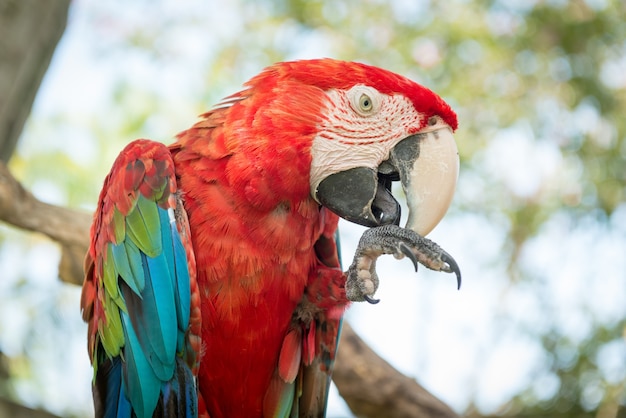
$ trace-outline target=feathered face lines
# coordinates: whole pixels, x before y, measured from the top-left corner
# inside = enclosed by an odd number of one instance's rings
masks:
[[[320,182],[332,174],[360,167],[376,170],[381,163],[389,158],[391,150],[402,140],[415,133],[438,129],[448,126],[441,117],[429,117],[418,112],[411,101],[402,94],[388,94],[382,93],[372,86],[358,84],[347,90],[334,89],[326,92],[326,107],[323,111],[323,118],[311,149],[312,156],[310,182],[312,195],[315,196]]]
[[[412,103],[415,110],[427,119],[433,116],[438,116],[455,131],[457,127],[457,118],[453,110],[436,94],[429,89],[404,77],[377,67],[370,66],[365,64],[328,59],[316,59],[281,63],[273,65],[245,84],[250,87],[259,88],[268,84],[290,80],[304,85],[315,86],[323,91],[338,90],[347,90],[359,84],[371,86],[383,94],[390,95],[402,94]]]
[[[405,97],[397,95],[391,96],[382,95],[373,89],[365,86],[358,86],[348,91],[342,90],[332,90],[327,93],[329,101],[319,128],[319,136],[331,140],[335,140],[348,145],[370,145],[375,142],[383,143],[404,137],[412,131],[415,127],[423,124],[419,115],[415,111],[411,103]],[[372,101],[370,114],[364,114],[359,108],[359,101]]]

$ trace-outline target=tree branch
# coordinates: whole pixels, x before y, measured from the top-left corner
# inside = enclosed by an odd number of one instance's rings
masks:
[[[457,414],[448,406],[425,389],[414,380],[402,374],[380,357],[356,334],[348,323],[344,320],[337,358],[333,372],[333,379],[341,395],[355,415],[362,417],[406,418],[411,417],[458,418]]]
[[[0,418],[59,418],[59,417],[48,412],[36,409],[32,409],[21,405],[9,400],[0,397]]]
[[[89,244],[89,230],[92,219],[91,215],[85,212],[56,206],[39,201],[16,180],[5,165],[0,161],[0,219],[18,228],[44,234],[60,244],[62,248],[62,257],[59,272],[60,278],[66,282],[81,285],[83,280],[83,259]]]

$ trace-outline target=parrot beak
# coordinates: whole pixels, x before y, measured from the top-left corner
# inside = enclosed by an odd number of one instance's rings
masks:
[[[446,127],[440,129],[410,136],[399,143],[391,150],[390,163],[397,168],[402,186],[407,198],[407,205],[409,209],[409,214],[406,227],[424,236],[431,232],[444,216],[450,205],[455,191],[459,170],[459,157],[457,148],[450,128]]]
[[[390,224],[398,225],[400,220],[400,205],[391,193],[391,183],[400,180],[407,199],[409,215],[406,227],[424,236],[436,226],[445,214],[451,202],[457,182],[459,167],[458,151],[450,128],[446,127],[428,132],[419,133],[403,139],[391,150],[389,158],[381,163],[377,170],[364,167],[358,167],[335,173],[322,180],[319,184],[316,195],[319,202],[346,220],[369,227],[373,227]]]

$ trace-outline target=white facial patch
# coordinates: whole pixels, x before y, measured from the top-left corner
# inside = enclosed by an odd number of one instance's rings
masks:
[[[315,198],[318,184],[329,175],[357,167],[366,167],[376,170],[381,162],[389,158],[390,151],[396,144],[409,135],[410,129],[420,125],[420,115],[414,108],[413,104],[404,96],[383,94],[371,87],[363,85],[357,85],[348,90],[331,90],[326,93],[328,97],[327,106],[323,114],[318,135],[314,138],[311,149],[312,160],[310,175],[311,194]]]

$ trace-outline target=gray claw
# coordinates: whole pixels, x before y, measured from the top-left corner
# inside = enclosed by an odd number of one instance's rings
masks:
[[[416,273],[418,270],[418,260],[414,253],[413,252],[410,247],[403,242],[399,242],[399,248],[402,253],[411,260],[414,266]]]
[[[456,276],[457,280],[457,289],[460,289],[461,285],[461,274],[460,269],[458,265],[454,259],[447,253],[444,251],[441,256],[442,261],[444,261],[448,266],[448,268],[444,271],[449,272],[454,272]]]
[[[376,304],[380,302],[380,299],[376,299],[372,298],[371,297],[367,295],[363,295],[363,299],[369,303],[372,304]]]
[[[352,263],[346,273],[346,279],[345,290],[347,299],[353,301],[366,301],[371,304],[377,304],[380,300],[373,297],[378,287],[379,281],[376,271],[376,261],[382,254],[391,254],[401,259],[403,255],[410,259],[417,272],[419,263],[432,270],[450,273],[455,273],[457,280],[457,288],[460,289],[461,283],[461,274],[459,266],[453,258],[435,243],[412,230],[403,228],[396,225],[386,225],[366,230],[360,240]]]

